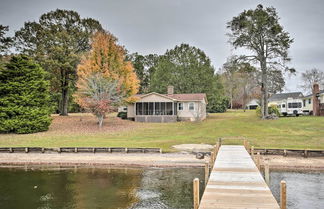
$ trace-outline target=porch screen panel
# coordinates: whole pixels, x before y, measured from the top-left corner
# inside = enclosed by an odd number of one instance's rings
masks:
[[[154,105],[154,103],[153,102],[149,102],[148,105],[148,115],[153,115]]]
[[[173,113],[172,102],[167,102],[166,105],[166,115],[173,115]]]
[[[161,115],[161,103],[159,102],[155,102],[155,110],[154,115]]]
[[[165,109],[166,107],[166,103],[162,102],[161,103],[161,115],[165,115],[166,113]]]
[[[148,104],[149,103],[145,102],[143,104],[143,115],[148,115]]]
[[[139,102],[141,103],[136,103],[136,115],[143,115],[143,103]]]

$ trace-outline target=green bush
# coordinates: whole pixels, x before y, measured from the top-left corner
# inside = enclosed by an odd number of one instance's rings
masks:
[[[48,130],[51,120],[50,114],[51,110],[49,91],[49,82],[45,80],[45,71],[33,61],[26,56],[21,55],[12,57],[10,61],[0,70],[0,132],[5,133],[31,133]]]
[[[117,115],[117,117],[120,117],[122,119],[127,119],[127,112],[119,112]]]
[[[269,115],[274,114],[279,117],[280,115],[279,109],[278,109],[276,105],[271,105],[268,107],[268,111]],[[258,117],[262,117],[261,111],[261,107],[259,105],[256,109],[256,113]]]
[[[208,111],[210,113],[221,113],[226,112],[227,108],[229,104],[229,101],[227,97],[219,96],[212,96],[208,98],[207,112]]]

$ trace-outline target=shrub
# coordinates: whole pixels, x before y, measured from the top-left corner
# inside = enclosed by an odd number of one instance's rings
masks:
[[[120,117],[122,119],[127,119],[127,112],[119,112],[117,115],[117,117]]]
[[[269,115],[274,114],[279,117],[280,115],[279,109],[278,109],[276,105],[271,105],[268,107],[268,111]],[[259,105],[256,110],[256,113],[258,117],[262,117],[261,111],[261,107]]]
[[[208,98],[208,102],[207,111],[210,113],[221,113],[226,112],[227,108],[229,104],[229,102],[228,98],[221,96],[212,96]]]
[[[16,133],[30,133],[48,130],[51,120],[50,114],[51,110],[50,100],[48,86],[49,88],[49,83],[45,79],[45,71],[33,61],[26,56],[13,56],[10,61],[0,70],[0,132],[9,133],[9,132]]]

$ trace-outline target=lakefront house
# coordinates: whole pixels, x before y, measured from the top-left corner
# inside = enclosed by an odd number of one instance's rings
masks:
[[[127,113],[127,118],[134,120],[138,122],[155,122],[160,123],[165,122],[188,121],[200,121],[206,119],[206,106],[208,103],[207,99],[206,94],[202,93],[184,94],[174,94],[174,86],[168,86],[167,90],[167,94],[161,94],[153,92],[146,94],[140,94],[135,96],[139,98],[135,103],[128,104],[126,109]]]

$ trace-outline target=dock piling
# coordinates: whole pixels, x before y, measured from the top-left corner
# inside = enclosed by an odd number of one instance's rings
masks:
[[[209,164],[207,161],[205,164],[205,184],[206,186],[208,181],[209,175]]]
[[[260,157],[261,159],[260,155],[260,152],[257,152],[257,160],[256,164],[258,169],[261,170],[260,167],[261,169],[260,161],[261,161]]]
[[[251,156],[254,161],[254,146],[251,146]]]
[[[280,184],[280,209],[287,209],[287,204],[286,189],[286,183],[285,181],[281,181]]]
[[[268,186],[271,185],[268,183],[270,183],[269,168],[269,163],[266,161],[264,165],[265,172],[264,170],[265,174],[265,180]]]
[[[246,150],[248,150],[247,145],[247,140],[245,138],[243,141],[243,144]]]
[[[197,178],[196,177],[193,181],[193,197],[194,205],[194,209],[198,209],[199,207],[199,179]]]

